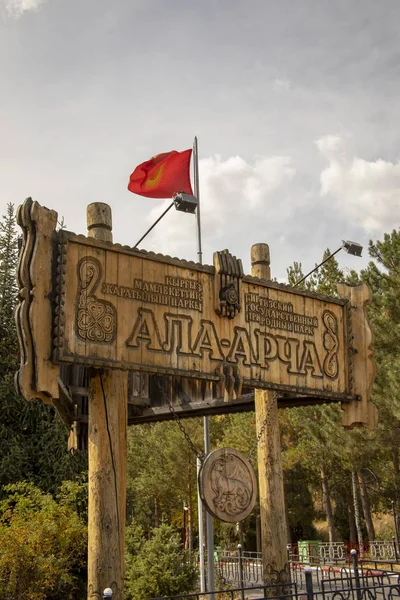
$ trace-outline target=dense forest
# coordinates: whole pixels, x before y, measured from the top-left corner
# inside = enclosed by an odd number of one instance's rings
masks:
[[[307,539],[360,542],[391,538],[394,533],[392,502],[400,509],[400,392],[397,384],[400,370],[400,232],[394,231],[369,244],[370,263],[362,272],[345,272],[334,257],[302,285],[335,296],[337,283],[366,281],[374,294],[369,316],[375,332],[375,356],[377,371],[372,398],[379,410],[379,424],[375,430],[344,430],[341,425],[341,408],[336,404],[280,410],[280,424],[290,542]],[[0,464],[0,580],[5,583],[4,598],[84,598],[87,501],[86,469],[87,455],[67,452],[68,431],[52,406],[35,401],[26,402],[15,393],[14,374],[18,365],[18,350],[13,315],[17,295],[16,270],[18,255],[18,233],[15,223],[14,207],[10,204],[0,224]],[[161,589],[156,577],[141,577],[156,561],[160,566],[167,586],[162,593],[189,588],[193,584],[194,571],[179,572],[183,547],[192,554],[196,551],[198,534],[197,511],[196,457],[176,423],[172,422],[132,426],[129,430],[127,533],[127,589],[132,598],[152,593],[145,585],[154,584],[152,589]],[[210,419],[212,448],[233,447],[247,455],[254,447],[256,437],[254,413],[214,417]],[[245,549],[256,550],[259,544],[259,517],[257,507],[244,524]],[[215,522],[216,545],[227,548],[238,542],[236,526]],[[183,425],[196,446],[200,448],[203,442],[203,419],[187,419]],[[288,268],[288,282],[292,284],[302,277],[301,264],[295,263]],[[256,452],[252,453],[253,466],[257,468]]]

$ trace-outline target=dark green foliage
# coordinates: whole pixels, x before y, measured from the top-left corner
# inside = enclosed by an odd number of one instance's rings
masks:
[[[17,292],[16,275],[16,269],[18,257],[18,245],[15,222],[14,206],[10,203],[7,207],[7,213],[0,222],[0,378],[11,371],[15,372],[17,355],[16,332],[13,315],[16,299]]]
[[[126,572],[126,594],[127,600],[137,600],[146,598],[168,596],[188,592],[194,589],[198,575],[197,569],[189,559],[188,553],[183,551],[180,536],[173,527],[163,524],[158,528],[154,528],[150,539],[145,539],[142,528],[137,528],[134,524],[128,528],[127,537]]]
[[[0,434],[2,441],[0,449],[0,486],[20,480],[30,481],[45,491],[55,493],[63,480],[72,478],[85,469],[85,458],[79,454],[73,455],[67,451],[67,429],[52,406],[43,405],[40,401],[27,402],[15,393],[13,383],[13,377],[10,372],[0,380]]]
[[[340,268],[335,255],[319,268],[315,275],[315,288],[319,293],[337,297],[337,285],[344,282],[345,278],[344,274]],[[324,253],[321,262],[327,259],[332,254],[328,247]]]
[[[164,519],[180,528],[183,523],[183,504],[191,507],[194,521],[197,508],[196,491],[196,457],[176,423],[172,421],[130,427],[128,434],[128,476],[127,481],[128,521],[133,518],[142,525],[147,534]],[[202,419],[186,419],[184,423],[185,429],[198,448],[202,450]]]
[[[14,374],[18,367],[17,357],[18,347],[13,315],[15,307],[17,290],[16,281],[16,270],[18,257],[14,207],[9,203],[6,215],[0,223],[0,437],[2,441],[0,449],[0,489],[7,484],[22,480],[30,481],[45,491],[55,493],[63,480],[72,478],[86,468],[86,458],[80,454],[72,455],[67,450],[67,429],[53,408],[38,401],[27,402],[16,394],[14,384]]]
[[[291,469],[285,471],[285,492],[288,509],[288,516],[290,532],[290,536],[292,543],[302,540],[308,540],[317,539],[317,534],[313,522],[316,517],[316,512],[310,488],[310,472],[300,463],[295,463]]]

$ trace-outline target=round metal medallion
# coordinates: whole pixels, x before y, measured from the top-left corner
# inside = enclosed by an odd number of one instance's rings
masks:
[[[256,478],[250,462],[236,450],[231,448],[223,448],[214,451],[208,455],[203,464],[199,474],[199,485],[201,497],[208,511],[218,519],[228,522],[238,522],[244,520],[251,512],[256,502],[257,490]]]

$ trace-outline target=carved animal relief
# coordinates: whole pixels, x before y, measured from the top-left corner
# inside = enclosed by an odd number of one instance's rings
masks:
[[[219,519],[228,522],[238,522],[245,519],[253,509],[256,499],[256,479],[251,465],[247,459],[236,450],[229,448],[221,448],[208,455],[199,474],[199,480],[201,497],[209,512]]]

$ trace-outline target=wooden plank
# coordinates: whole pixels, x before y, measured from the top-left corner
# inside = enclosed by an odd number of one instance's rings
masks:
[[[22,244],[19,258],[18,275],[19,292],[16,313],[16,325],[20,351],[20,368],[16,376],[16,388],[28,400],[38,398],[48,403],[58,396],[57,378],[61,367],[52,363],[52,294],[53,280],[52,265],[55,230],[57,222],[57,213],[45,208],[28,198],[19,208],[17,214],[17,221],[23,231]]]
[[[372,294],[366,283],[358,286],[350,287],[342,284],[337,287],[341,296],[350,300],[350,319],[349,326],[351,330],[348,335],[352,337],[352,371],[350,377],[350,383],[353,392],[359,398],[343,406],[343,426],[350,429],[356,426],[362,426],[372,429],[376,426],[378,418],[377,410],[371,401],[371,394],[376,368],[373,359],[373,334],[368,321],[367,308],[372,299]]]

